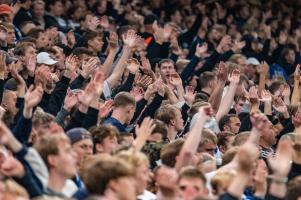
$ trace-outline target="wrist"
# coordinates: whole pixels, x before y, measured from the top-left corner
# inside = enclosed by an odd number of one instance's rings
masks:
[[[30,119],[32,116],[33,109],[27,106],[25,102],[23,110],[23,115],[26,119]]]
[[[67,111],[68,112],[70,112],[72,108],[73,107],[66,106],[64,103],[63,109]]]

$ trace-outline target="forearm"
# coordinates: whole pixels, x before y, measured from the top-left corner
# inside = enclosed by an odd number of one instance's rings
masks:
[[[294,86],[292,95],[291,100],[291,105],[294,106],[298,106],[299,100],[300,100],[299,91],[299,80],[295,80],[294,82]]]
[[[213,109],[215,112],[215,113],[217,112],[221,102],[223,91],[225,83],[225,82],[218,81],[218,86],[214,88],[214,89],[208,101],[211,105]]]
[[[184,89],[182,85],[182,84],[176,87],[177,91],[178,100],[180,101],[184,101]]]
[[[229,89],[228,91],[222,100],[223,103],[221,104],[217,113],[216,118],[217,121],[218,123],[221,118],[221,117],[227,114],[231,108],[231,107],[233,103],[234,98],[236,90],[238,85],[234,83],[230,83]]]
[[[108,76],[110,72],[111,67],[112,67],[116,52],[116,49],[111,49],[110,48],[109,53],[103,65],[102,64],[102,69],[101,67],[103,74],[104,72],[105,77],[109,77]]]
[[[265,102],[264,107],[264,114],[267,115],[272,115],[272,107],[271,102]]]
[[[118,81],[121,77],[123,73],[126,66],[126,64],[125,64],[127,60],[131,54],[131,50],[130,48],[125,46],[123,50],[123,51],[122,55],[114,69],[112,73],[108,78],[107,80],[112,88],[114,88],[116,85]]]
[[[232,181],[229,187],[228,188],[228,193],[239,199],[240,199],[244,191],[249,179],[249,176],[247,174],[240,172],[238,172]]]
[[[259,82],[258,94],[259,92],[260,96],[262,92],[265,88],[265,86],[266,74],[262,74],[261,72]]]

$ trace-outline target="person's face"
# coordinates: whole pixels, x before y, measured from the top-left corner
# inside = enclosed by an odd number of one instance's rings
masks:
[[[36,51],[36,49],[31,46],[29,46],[26,50],[25,52],[24,59],[27,60],[32,57],[36,57],[37,56]]]
[[[15,40],[16,36],[15,38],[15,30],[13,29],[8,28],[6,40],[7,44],[14,44]]]
[[[126,124],[130,124],[131,121],[134,115],[135,111],[135,107],[131,105],[128,105],[126,108],[127,119],[125,123]]]
[[[99,52],[101,49],[103,45],[103,43],[102,38],[98,36],[99,37],[96,37],[90,41],[89,40],[89,45],[94,52]]]
[[[277,133],[273,126],[273,124],[269,122],[269,124],[262,132],[262,136],[261,136],[262,138],[265,142],[266,143],[271,147],[276,144],[277,140],[276,135],[277,137]]]
[[[286,61],[291,64],[294,64],[295,60],[295,52],[293,50],[289,50],[287,54],[285,56]]]
[[[33,11],[33,15],[37,18],[42,18],[44,16],[45,12],[45,8],[43,4],[34,4]]]
[[[239,100],[235,105],[235,107],[234,107],[237,114],[239,114],[241,111],[244,105],[244,101],[243,100]]]
[[[185,177],[181,178],[178,185],[179,185],[179,191],[180,197],[184,200],[191,200],[197,197],[205,197],[206,195],[206,190],[205,186],[203,182],[200,178],[192,178]]]
[[[235,134],[237,134],[239,131],[241,124],[240,119],[237,117],[231,117],[230,120],[230,131],[234,133]]]
[[[177,109],[176,111],[175,124],[175,128],[178,132],[179,131],[183,130],[184,126],[184,123],[181,112]]]
[[[137,187],[138,194],[142,194],[144,191],[146,189],[149,178],[149,170],[147,165],[140,165],[136,170],[136,179],[137,185],[138,189]]]
[[[179,11],[177,11],[174,13],[175,14],[171,16],[172,22],[176,23],[177,24],[181,24],[182,22],[182,18]]]
[[[60,63],[64,63],[66,57],[62,48],[56,46],[52,48],[56,51],[55,52],[53,55],[53,58],[57,61],[62,62]]]
[[[130,176],[126,176],[113,180],[112,179],[109,183],[109,189],[114,192],[115,196],[116,194],[117,199],[123,199],[125,200],[136,199],[137,193],[136,185],[137,185],[135,178]]]
[[[54,15],[58,17],[62,15],[63,13],[63,4],[61,2],[57,1],[54,5],[50,6],[51,10]]]
[[[255,74],[256,76],[257,70],[257,69],[255,65],[247,65],[247,67],[245,73],[248,77],[249,78],[254,78]]]
[[[93,153],[93,143],[91,139],[84,139],[72,145],[73,150],[77,153],[78,157],[78,158],[79,164],[80,162],[85,156],[92,155]]]
[[[75,151],[72,148],[70,144],[71,143],[64,142],[60,142],[58,145],[59,151],[58,155],[53,156],[53,162],[52,164],[55,170],[62,176],[66,178],[72,178],[77,172],[77,155]]]
[[[118,145],[117,140],[117,138],[115,137],[107,137],[104,139],[103,140],[101,144],[96,144],[96,149],[98,152],[96,153],[105,153],[110,154],[115,151]]]
[[[165,79],[165,82],[170,79],[171,73],[175,72],[175,70],[174,65],[170,62],[164,62],[166,63],[162,63],[160,69],[160,73],[163,79],[164,81]]]
[[[97,10],[99,14],[104,14],[106,12],[107,6],[107,1],[100,1],[97,7]]]
[[[237,63],[241,68],[242,69],[246,68],[247,67],[247,63],[245,58],[240,58],[236,61],[239,63]]]
[[[47,47],[49,44],[49,39],[48,34],[42,33],[40,33],[39,36],[36,41],[36,45],[38,49],[45,47]]]
[[[26,36],[29,32],[29,31],[33,29],[34,28],[36,28],[36,25],[32,23],[27,23],[26,25],[21,28],[21,30]]]
[[[203,144],[204,145],[199,146],[198,151],[199,152],[205,152],[213,156],[214,156],[215,151],[216,147],[216,143],[215,145],[212,141],[208,141]]]
[[[2,104],[6,106],[6,110],[10,111],[14,116],[17,112],[16,104],[17,100],[17,96],[16,92],[7,90],[3,94]]]
[[[80,7],[78,7],[78,8],[74,14],[72,15],[74,16],[72,16],[75,21],[78,21],[83,15],[83,9]]]

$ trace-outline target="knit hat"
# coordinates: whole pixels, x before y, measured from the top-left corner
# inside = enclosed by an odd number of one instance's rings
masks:
[[[66,132],[66,133],[70,140],[72,145],[75,143],[85,139],[91,139],[92,141],[92,137],[91,135],[86,129],[82,128],[74,128],[70,130]]]

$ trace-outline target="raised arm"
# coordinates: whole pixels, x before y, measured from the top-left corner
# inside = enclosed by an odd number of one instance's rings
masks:
[[[133,48],[136,44],[135,44],[138,37],[135,33],[134,31],[130,30],[124,35],[123,34],[124,47],[123,45],[122,55],[119,60],[111,75],[108,77],[106,81],[108,82],[111,88],[117,87],[116,86],[123,73],[126,66],[126,62],[127,60],[130,56]]]
[[[115,55],[117,50],[118,40],[118,34],[117,36],[116,32],[112,32],[108,40],[109,46],[109,52],[107,57],[104,63],[101,68],[106,78],[108,76],[112,67]]]
[[[294,75],[294,84],[293,91],[291,99],[291,105],[294,106],[298,106],[300,99],[299,90],[300,74],[300,65],[298,64],[295,70]]]
[[[232,73],[229,77],[229,79],[230,83],[229,88],[226,94],[222,100],[223,103],[220,106],[218,111],[216,115],[216,120],[218,123],[222,116],[226,115],[229,111],[230,110],[233,103],[234,98],[236,90],[237,89],[240,77],[240,72],[236,69],[234,69]]]
[[[213,115],[213,111],[211,107],[212,106],[204,106],[200,108],[199,108],[197,124],[196,122],[194,126],[188,135],[188,136],[181,150],[179,155],[179,159],[177,160],[176,165],[175,167],[177,171],[180,171],[180,169],[190,164],[192,157],[196,152],[199,145],[200,139],[201,141],[202,132],[204,125]]]

